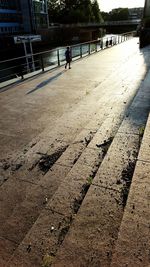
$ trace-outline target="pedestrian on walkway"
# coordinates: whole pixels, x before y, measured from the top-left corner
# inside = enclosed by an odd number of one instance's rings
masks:
[[[66,70],[68,63],[69,65],[69,69],[71,69],[70,63],[71,65],[71,58],[72,60],[71,56],[71,52],[70,47],[67,47],[66,51],[65,52],[66,61],[65,68]]]

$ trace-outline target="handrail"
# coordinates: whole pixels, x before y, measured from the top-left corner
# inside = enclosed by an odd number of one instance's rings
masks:
[[[96,22],[80,23],[64,24],[52,25],[52,27],[58,27],[63,28],[84,27],[88,27],[99,26],[97,27],[103,26],[118,25],[127,25],[125,24],[129,25],[132,24],[130,25],[139,24],[141,21],[141,19],[130,19],[132,20],[128,20],[112,21],[114,20],[110,21]]]

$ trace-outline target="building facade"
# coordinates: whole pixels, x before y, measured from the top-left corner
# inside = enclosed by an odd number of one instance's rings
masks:
[[[130,8],[129,11],[129,19],[134,19],[132,20],[137,19],[141,19],[143,16],[143,9],[145,8],[141,7],[136,7],[138,8]]]
[[[36,34],[40,29],[47,29],[49,25],[48,21],[48,17],[47,0],[0,0],[0,35],[6,36],[11,35],[21,34],[32,33]]]
[[[49,25],[48,18],[47,0],[20,0],[20,4],[21,8],[23,22],[24,32],[29,33],[35,33],[35,34],[41,29],[47,29]]]
[[[40,28],[45,29],[43,28],[48,28],[49,23],[48,19],[48,15],[47,0],[32,0],[34,16],[34,22],[36,29]]]
[[[12,34],[15,34],[23,31],[22,15],[21,11],[20,4],[19,0],[12,0],[14,1],[6,0],[0,0],[0,35],[4,36]]]

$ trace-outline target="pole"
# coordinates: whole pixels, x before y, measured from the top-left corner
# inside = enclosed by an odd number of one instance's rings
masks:
[[[27,53],[26,45],[25,41],[22,41],[24,48],[25,55],[26,59],[27,69],[28,74],[30,72],[29,63]]]
[[[29,39],[30,48],[32,61],[32,70],[35,71],[35,66],[33,54],[32,44],[30,40]]]

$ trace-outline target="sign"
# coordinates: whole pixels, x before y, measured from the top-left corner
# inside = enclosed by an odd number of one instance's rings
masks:
[[[14,37],[14,41],[17,45],[19,43],[23,43],[34,42],[41,41],[41,35],[24,35],[20,36],[16,36]]]
[[[21,35],[19,36],[14,36],[14,40],[15,44],[19,44],[19,43],[23,44],[24,50],[26,61],[27,73],[32,72],[30,71],[35,71],[34,54],[33,56],[32,42],[42,41],[41,40],[41,35]],[[28,53],[27,49],[28,51],[30,48],[30,52]],[[27,48],[28,46],[28,50]]]

